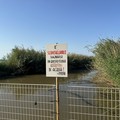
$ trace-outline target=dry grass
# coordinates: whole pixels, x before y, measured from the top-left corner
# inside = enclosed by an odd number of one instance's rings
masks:
[[[97,86],[102,87],[117,87],[117,85],[113,82],[115,81],[109,80],[108,81],[108,76],[106,76],[102,74],[99,72],[98,72],[94,78],[93,77],[92,82],[96,84]]]

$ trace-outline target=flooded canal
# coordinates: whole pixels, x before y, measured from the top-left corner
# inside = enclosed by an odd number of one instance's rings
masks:
[[[27,76],[22,76],[18,77],[5,79],[3,81],[1,78],[0,83],[21,83],[36,84],[55,84],[55,78],[51,77],[47,77],[44,75],[25,75]],[[90,72],[86,71],[81,72],[77,71],[76,73],[76,71],[74,72],[69,74],[67,78],[59,78],[59,80],[60,84],[65,83],[72,81],[78,81],[89,73]]]
[[[43,75],[33,75],[31,76],[27,76],[9,79],[3,80],[0,81],[2,83],[12,83],[12,85],[7,88],[7,87],[3,85],[0,89],[0,113],[4,119],[5,120],[12,119],[10,120],[55,120],[55,86],[51,85],[55,83],[55,78],[47,78]],[[60,83],[59,92],[60,100],[59,98],[60,112],[60,120],[101,120],[102,118],[97,115],[97,113],[102,113],[101,109],[97,109],[96,105],[96,101],[92,98],[98,99],[96,98],[95,98],[97,91],[98,90],[94,87],[96,86],[95,84],[91,82],[92,77],[96,76],[96,71],[92,71],[88,73],[84,72],[85,73],[76,73],[70,74],[68,78],[59,78]],[[19,84],[16,88],[13,83],[17,83],[42,84],[48,84],[52,86],[48,87],[45,87],[45,89],[40,89],[39,87],[25,86],[23,90]],[[47,112],[48,117],[46,118],[48,119],[40,117],[41,116],[45,116],[46,112]],[[6,111],[6,113],[2,113],[2,110]],[[11,109],[13,113],[11,116]],[[94,115],[92,116],[91,114],[96,114]],[[17,106],[17,108],[13,108]],[[49,117],[49,115],[51,116],[53,117]],[[29,115],[34,114],[31,116]],[[6,105],[6,107],[3,106]],[[41,111],[43,110],[44,112]]]

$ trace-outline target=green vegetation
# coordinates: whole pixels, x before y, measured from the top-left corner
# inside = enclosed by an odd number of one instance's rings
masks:
[[[86,69],[88,70],[93,68],[93,61],[94,57],[90,56],[91,57],[88,56],[76,54],[72,53],[74,54],[68,54],[68,59],[69,71],[76,70],[81,70],[79,69],[83,70],[87,70]]]
[[[15,47],[10,54],[8,54],[6,58],[4,58],[0,64],[0,70],[1,76],[17,75],[26,74],[32,74],[37,73],[41,72],[39,73],[44,73],[45,71],[45,52],[38,52],[32,49],[27,49],[16,47]]]
[[[32,49],[26,49],[23,47],[15,47],[10,54],[9,54],[0,61],[0,77],[3,76],[19,75],[34,74],[44,74],[45,72],[45,55],[45,51],[35,51],[35,50],[31,48]],[[89,57],[81,55],[75,54],[69,54],[68,57],[69,72],[73,70],[84,69],[90,69],[91,67],[93,57]]]
[[[110,39],[102,39],[96,46],[93,51],[93,52],[95,55],[95,67],[102,73],[102,77],[103,75],[106,79],[107,77],[107,80],[114,80],[112,81],[118,84],[116,85],[120,85],[120,40],[115,41]]]

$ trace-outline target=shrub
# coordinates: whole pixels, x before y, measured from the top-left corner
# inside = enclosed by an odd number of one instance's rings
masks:
[[[25,49],[22,47],[14,47],[16,48],[12,49],[12,51],[7,57],[6,61],[7,65],[12,67],[13,69],[14,67],[15,73],[16,74],[29,74],[40,73],[44,73],[45,71],[45,52],[43,51],[36,51],[33,49]]]
[[[4,62],[1,62],[0,67],[1,72],[5,72],[5,70],[7,74],[10,75],[12,74],[13,75],[30,74],[45,73],[46,61],[45,55],[45,51],[35,51],[35,50],[31,48],[32,49],[26,49],[23,47],[17,47],[17,46],[13,49],[12,49],[11,53],[10,53],[4,58]],[[76,70],[90,69],[92,64],[93,57],[83,56],[85,55],[73,54],[68,54],[68,65],[69,71]]]
[[[68,63],[70,72],[72,70],[77,70],[80,69],[78,70],[82,69],[80,70],[87,69],[91,69],[92,67],[93,57],[90,57],[82,55],[71,53],[73,54],[68,54]]]

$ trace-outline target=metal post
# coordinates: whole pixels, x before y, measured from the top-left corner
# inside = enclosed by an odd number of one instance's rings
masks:
[[[59,120],[59,84],[57,76],[56,79],[56,120]]]

